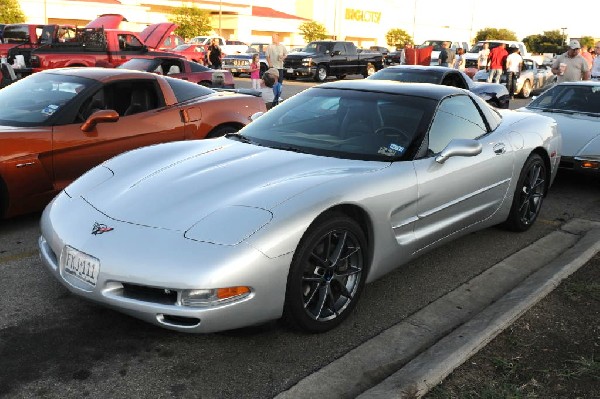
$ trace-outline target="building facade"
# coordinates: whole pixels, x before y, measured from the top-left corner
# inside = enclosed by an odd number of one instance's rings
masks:
[[[440,34],[431,32],[435,37],[420,37],[415,34],[417,5],[415,0],[373,0],[366,2],[359,0],[300,0],[277,2],[265,0],[259,6],[260,0],[238,0],[232,1],[210,0],[19,0],[22,9],[30,23],[51,23],[84,25],[101,14],[115,13],[124,15],[128,21],[121,28],[140,31],[149,24],[167,21],[167,17],[174,8],[183,6],[200,8],[211,12],[213,31],[227,39],[249,42],[270,42],[272,33],[279,32],[282,43],[290,47],[302,46],[305,42],[299,31],[299,26],[306,21],[315,21],[325,26],[330,38],[353,41],[358,47],[367,47],[372,45],[387,46],[385,35],[391,28],[399,28],[414,36],[418,43],[426,39],[454,39],[446,26]],[[277,4],[276,8],[264,5]]]

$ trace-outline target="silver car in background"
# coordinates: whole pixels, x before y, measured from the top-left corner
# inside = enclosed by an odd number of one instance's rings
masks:
[[[492,108],[479,97],[459,88],[428,84],[401,84],[389,81],[356,80],[329,83],[312,87],[278,105],[237,133],[216,139],[181,142],[147,147],[118,156],[89,171],[59,194],[43,212],[39,245],[43,262],[50,273],[73,293],[160,326],[182,332],[210,332],[243,327],[281,318],[295,328],[310,332],[327,332],[351,315],[366,284],[432,249],[471,232],[499,224],[516,231],[528,230],[536,220],[558,167],[561,141],[553,118]]]
[[[543,93],[528,105],[517,111],[531,112],[551,117],[557,121],[562,136],[563,142],[560,167],[568,170],[600,176],[600,81],[582,81],[580,82],[567,82],[559,84]]]
[[[524,58],[523,63],[522,70],[517,80],[516,94],[523,98],[528,98],[533,94],[537,94],[553,86],[556,82],[556,77],[551,71],[550,66],[538,64],[535,60]],[[477,82],[486,82],[489,74],[486,70],[480,70],[473,75],[473,80]],[[506,84],[506,75],[503,74],[500,81],[501,84]]]

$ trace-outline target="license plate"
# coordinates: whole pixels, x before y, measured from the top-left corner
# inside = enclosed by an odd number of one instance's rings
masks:
[[[96,286],[98,276],[100,268],[100,262],[99,260],[76,249],[66,245],[65,251],[61,260],[63,264],[63,269],[65,273],[92,286]]]
[[[294,71],[292,68],[288,68],[287,70],[287,74],[288,73],[292,74]]]

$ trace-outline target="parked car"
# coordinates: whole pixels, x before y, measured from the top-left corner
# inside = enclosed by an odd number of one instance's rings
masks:
[[[187,60],[195,62],[200,64],[205,65],[205,57],[206,53],[203,45],[195,44],[183,44],[178,46],[171,50],[171,52],[183,55]]]
[[[543,91],[556,84],[556,77],[552,72],[550,66],[540,65],[535,61],[531,59],[524,59],[522,69],[517,81],[516,94],[523,98],[528,98],[533,94],[538,94]],[[483,70],[479,70],[473,77],[473,81],[486,82],[490,72]],[[506,75],[503,74],[500,80],[500,84],[506,84]]]
[[[268,68],[268,64],[266,58],[265,51],[269,43],[252,43],[248,48],[244,54],[229,54],[222,58],[222,68],[231,72],[236,77],[242,74],[249,74],[252,57],[255,53],[259,53],[260,71],[261,76]]]
[[[165,56],[150,58],[135,58],[128,61],[117,68],[119,68],[158,73],[185,80],[208,87],[215,88],[234,88],[235,86],[232,74],[224,70],[214,70],[200,64],[181,58]]]
[[[229,93],[219,93],[199,85],[150,73],[110,68],[66,68],[40,72],[20,80],[0,90],[0,217],[8,217],[40,210],[59,192],[72,181],[86,171],[113,156],[137,147],[169,141],[199,139],[216,137],[239,129],[249,122],[249,117],[256,112],[267,110],[263,100],[258,97]]]
[[[329,331],[352,314],[365,285],[427,251],[460,236],[500,223],[516,231],[528,230],[538,217],[544,197],[555,175],[560,156],[560,139],[554,119],[504,110],[498,112],[475,95],[453,87],[425,84],[397,84],[387,81],[355,80],[329,83],[307,89],[268,111],[239,132],[216,139],[158,145],[128,152],[100,165],[64,189],[45,210],[41,222],[40,252],[48,271],[73,293],[162,327],[185,332],[208,332],[243,327],[279,318],[304,331],[317,332]]]
[[[463,72],[452,68],[439,66],[400,65],[389,67],[379,71],[366,79],[373,80],[392,80],[407,83],[428,83],[451,86],[471,91],[483,99],[491,105],[498,108],[509,108],[509,93],[505,86],[501,84],[491,83],[480,83],[474,82]]]
[[[400,65],[401,63],[403,50],[396,50],[388,53],[384,58],[384,64],[387,66]]]
[[[568,170],[600,176],[600,81],[582,81],[561,83],[549,89],[533,100],[525,107],[518,111],[531,112],[551,117],[556,120],[563,139],[560,167]]]

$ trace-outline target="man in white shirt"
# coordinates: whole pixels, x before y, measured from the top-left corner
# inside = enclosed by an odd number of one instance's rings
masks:
[[[595,52],[596,56],[593,60],[591,71],[591,79],[594,80],[600,81],[600,41],[597,41],[595,45]]]
[[[279,36],[276,32],[272,36],[272,43],[266,49],[265,54],[266,58],[269,68],[276,68],[279,72],[279,82],[282,83],[284,78],[284,73],[283,64],[284,60],[288,53],[286,47],[279,42]]]
[[[510,53],[506,60],[506,67],[507,79],[506,83],[511,99],[513,98],[516,90],[517,82],[518,77],[519,77],[523,62],[523,59],[520,54],[518,46],[515,44],[511,44],[509,49]]]
[[[483,44],[483,48],[479,51],[478,56],[478,69],[485,69],[488,63],[488,58],[490,53],[489,44],[487,42]]]

